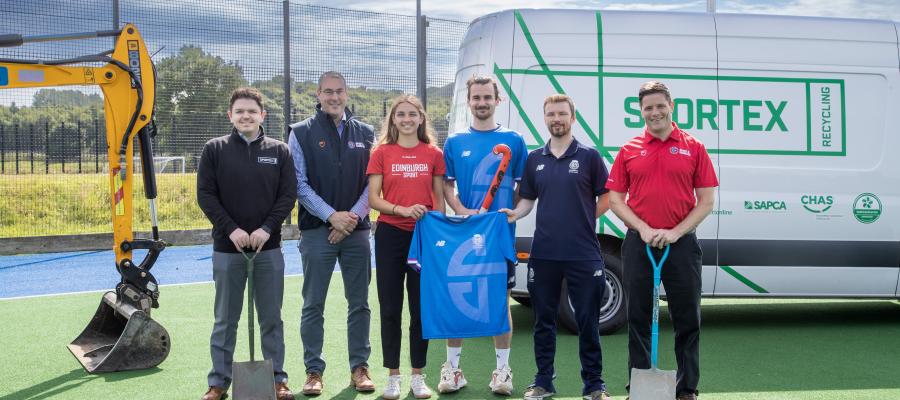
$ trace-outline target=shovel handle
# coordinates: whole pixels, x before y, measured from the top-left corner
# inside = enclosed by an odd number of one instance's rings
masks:
[[[656,369],[658,364],[658,352],[659,326],[658,322],[659,316],[659,290],[661,279],[661,269],[670,252],[670,246],[666,245],[662,255],[658,261],[654,257],[652,249],[650,245],[646,243],[646,251],[652,266],[654,282],[653,291],[653,305],[651,331],[651,364],[652,368]]]
[[[255,330],[254,323],[255,319],[254,312],[254,259],[257,257],[262,246],[260,246],[253,255],[252,257],[247,255],[247,254],[243,249],[239,249],[241,253],[247,262],[247,268],[248,302],[248,320],[250,361],[255,361],[254,354],[254,334]]]

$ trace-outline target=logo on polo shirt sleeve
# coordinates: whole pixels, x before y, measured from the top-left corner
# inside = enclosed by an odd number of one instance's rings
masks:
[[[578,173],[579,165],[578,161],[576,160],[572,160],[569,164],[569,173]]]

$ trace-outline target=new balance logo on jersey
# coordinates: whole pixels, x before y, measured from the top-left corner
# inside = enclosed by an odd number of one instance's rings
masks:
[[[469,157],[471,155],[471,151],[467,150],[466,150],[462,152],[461,157]]]
[[[446,245],[446,241],[444,240],[440,240],[436,242],[435,246],[438,247],[444,247]]]
[[[596,270],[594,274],[593,275],[594,277],[598,277],[602,276],[603,271],[601,270]]]
[[[545,165],[544,164],[540,164],[536,167],[536,171],[539,171],[543,170]]]

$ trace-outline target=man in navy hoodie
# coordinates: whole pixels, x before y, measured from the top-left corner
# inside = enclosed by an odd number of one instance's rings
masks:
[[[289,145],[295,168],[298,185],[297,193],[300,203],[298,223],[301,234],[299,245],[303,271],[301,333],[307,377],[303,390],[304,395],[320,395],[323,388],[322,376],[326,366],[322,353],[324,337],[324,307],[330,280],[334,271],[335,261],[339,262],[348,307],[347,324],[347,340],[351,383],[357,391],[370,392],[375,390],[367,365],[371,349],[369,341],[370,313],[368,302],[368,288],[371,277],[371,255],[369,241],[370,226],[369,219],[367,164],[374,139],[374,130],[371,126],[355,119],[346,106],[348,95],[346,80],[339,72],[329,71],[319,77],[317,93],[319,103],[314,116],[291,126]]]

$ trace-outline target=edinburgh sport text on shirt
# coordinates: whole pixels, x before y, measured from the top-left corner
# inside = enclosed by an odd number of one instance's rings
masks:
[[[404,178],[416,178],[419,173],[426,173],[430,171],[429,167],[427,163],[417,163],[413,164],[391,164],[391,171],[393,176],[401,176]]]

